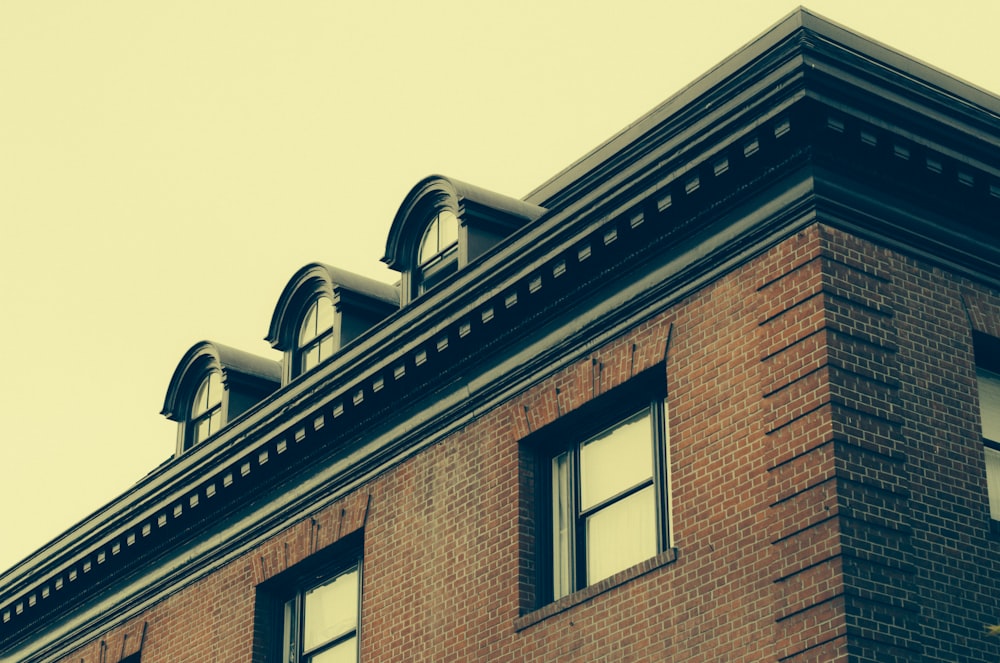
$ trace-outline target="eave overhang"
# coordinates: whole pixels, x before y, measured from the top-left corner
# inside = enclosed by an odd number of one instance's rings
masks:
[[[888,241],[999,288],[997,219],[1000,213],[997,99],[800,10],[687,89],[528,197],[548,213],[363,335],[322,368],[272,395],[216,440],[153,472],[133,489],[0,577],[0,654],[42,660],[66,652],[105,625],[134,614],[239,555],[312,510],[319,509],[536,381],[817,220]]]

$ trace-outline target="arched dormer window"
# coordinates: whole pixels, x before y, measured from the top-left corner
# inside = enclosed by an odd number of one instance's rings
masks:
[[[401,275],[400,290],[401,303],[405,305],[444,282],[452,274],[460,270],[519,228],[540,218],[546,209],[441,176],[431,176],[418,183],[405,198],[394,219],[388,236],[385,255],[382,260]]]
[[[458,266],[458,247],[459,225],[458,217],[449,210],[442,210],[435,215],[427,227],[419,244],[416,271],[417,294],[421,294],[435,285],[445,277],[456,271]]]
[[[334,356],[343,347],[399,308],[399,291],[393,286],[320,263],[312,263],[300,269],[286,285],[276,305],[266,339],[275,348],[284,353],[282,380],[284,385],[313,370]]]
[[[211,370],[202,380],[194,396],[190,419],[191,437],[189,446],[193,446],[205,440],[217,432],[223,426],[223,403],[225,395],[225,387],[222,380],[221,372],[217,370]]]
[[[216,343],[204,341],[192,346],[180,361],[170,381],[161,414],[178,424],[176,456],[208,441],[280,386],[280,363]]]
[[[335,312],[332,298],[322,295],[313,299],[307,309],[299,330],[296,354],[297,369],[296,374],[304,373],[314,368],[331,357],[336,349],[335,342]]]

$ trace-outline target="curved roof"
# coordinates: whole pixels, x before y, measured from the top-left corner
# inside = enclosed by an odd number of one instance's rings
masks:
[[[334,299],[344,291],[395,307],[399,307],[399,292],[395,286],[322,263],[314,262],[301,267],[287,283],[277,301],[265,339],[274,347],[281,349],[283,330],[290,329],[288,325],[289,317],[299,315],[300,293],[303,287],[309,287],[309,295],[320,289]]]
[[[411,244],[417,241],[432,210],[449,209],[462,218],[467,209],[479,218],[486,218],[510,227],[522,226],[541,217],[547,209],[525,201],[500,194],[441,175],[431,175],[418,182],[405,197],[394,218],[388,235],[385,254],[381,260],[399,272],[409,267],[403,263]],[[410,225],[421,225],[419,229],[410,230]]]
[[[248,352],[210,341],[205,340],[195,344],[187,351],[178,364],[169,383],[161,414],[172,420],[184,417],[187,409],[185,398],[185,390],[193,374],[200,374],[208,367],[219,368],[223,374],[223,380],[227,381],[233,377],[241,377],[280,384],[281,374],[281,366],[279,362],[255,355]]]

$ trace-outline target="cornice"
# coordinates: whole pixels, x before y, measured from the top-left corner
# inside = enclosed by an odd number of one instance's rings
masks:
[[[972,159],[990,152],[1000,134],[1000,98],[800,7],[721,63],[527,195],[525,200],[551,208],[564,207],[596,185],[629,168],[636,156],[652,146],[671,143],[690,144],[697,133],[716,134],[740,120],[734,116],[761,112],[761,96],[776,108],[797,94],[806,94],[828,105],[844,104],[854,112],[865,112],[865,106],[876,107],[883,120],[914,125],[915,134],[936,142],[939,150],[959,146],[958,152]]]

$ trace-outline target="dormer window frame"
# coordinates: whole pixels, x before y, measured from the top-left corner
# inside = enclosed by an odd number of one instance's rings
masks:
[[[283,352],[281,379],[282,387],[314,372],[338,354],[342,348],[370,328],[399,309],[399,293],[397,287],[321,263],[308,263],[298,270],[287,283],[277,301],[265,339],[273,348]],[[314,305],[324,298],[331,303],[332,325],[321,330],[317,328],[303,336],[303,327],[308,321]],[[314,363],[308,359],[306,353],[318,346],[320,358]]]
[[[321,291],[309,298],[300,317],[293,359],[293,364],[291,379],[304,375],[329,360],[338,351],[337,334],[338,317],[333,297],[325,292]],[[327,313],[329,325],[326,324]],[[310,325],[314,329],[306,329]]]
[[[465,230],[459,216],[449,208],[444,208],[437,211],[428,222],[418,244],[414,264],[413,295],[419,296],[453,273],[468,260],[467,255],[460,255],[460,248],[464,243],[459,240]]]
[[[281,368],[279,362],[209,341],[202,341],[190,347],[176,367],[167,389],[161,414],[177,424],[176,457],[186,453],[209,442],[246,412],[254,407],[279,387]]]
[[[280,326],[272,320],[272,335],[267,338],[272,346],[283,351],[282,386],[287,385],[313,372],[336,354],[340,348],[338,326],[337,298],[332,284],[324,275],[311,274],[296,284],[296,279],[286,287],[286,291],[291,289],[286,300],[279,304],[282,316]],[[323,299],[329,300],[332,309],[333,321],[329,328],[323,330],[310,339],[303,341],[303,328],[308,321],[310,311]],[[328,355],[320,351],[320,359],[314,364],[306,364],[306,352],[314,347],[313,342],[323,343],[323,339],[329,339],[333,346],[327,345]]]
[[[226,372],[216,358],[208,354],[202,354],[196,358],[185,372],[181,381],[177,417],[178,422],[177,455],[183,454],[207,442],[225,428],[228,422],[229,394]],[[209,385],[209,398],[212,399],[211,385],[217,375],[216,385],[222,388],[218,400],[209,400],[202,409],[199,403],[204,386]],[[209,431],[202,436],[199,430],[199,425],[209,422]]]
[[[190,416],[186,423],[186,438],[184,442],[184,450],[189,449],[209,439],[220,431],[226,424],[226,413],[228,409],[228,390],[222,370],[216,367],[210,367],[205,373],[195,389],[190,408]],[[202,429],[207,424],[207,432],[202,436]]]
[[[499,194],[440,175],[432,175],[418,182],[405,197],[394,218],[387,238],[385,254],[381,260],[400,275],[400,305],[406,306],[448,281],[453,274],[462,270],[519,229],[541,218],[547,210],[536,205]],[[455,237],[440,243],[435,235],[440,228],[443,215],[446,219],[455,216]],[[433,236],[435,243],[432,251],[426,247]]]

